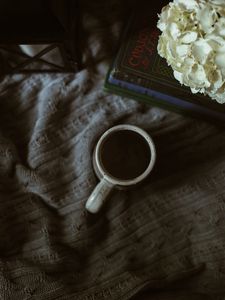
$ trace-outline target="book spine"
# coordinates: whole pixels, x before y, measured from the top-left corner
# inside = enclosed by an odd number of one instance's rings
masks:
[[[108,83],[119,88],[125,96],[126,90],[133,93],[134,98],[138,99],[137,98],[150,101],[149,97],[153,98],[158,100],[157,101],[161,102],[161,105],[166,104],[174,107],[178,107],[185,111],[194,112],[198,114],[203,115],[206,117],[213,118],[219,121],[225,122],[225,114],[221,112],[215,111],[207,108],[196,103],[191,102],[154,90],[148,87],[141,86],[136,83],[133,83],[119,79],[115,78],[110,74],[108,78]]]
[[[134,74],[122,71],[115,69],[113,69],[110,76],[114,77],[116,79],[139,85],[140,87],[147,88],[151,86],[152,81],[146,78],[140,77],[142,76],[137,76]]]

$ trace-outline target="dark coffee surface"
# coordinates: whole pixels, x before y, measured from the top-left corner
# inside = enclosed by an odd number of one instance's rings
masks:
[[[101,162],[104,169],[112,176],[118,179],[123,180],[128,180],[136,178],[144,172],[148,166],[150,161],[151,155],[149,146],[145,139],[137,133],[129,130],[122,130],[111,133],[108,137],[103,143],[101,150]]]

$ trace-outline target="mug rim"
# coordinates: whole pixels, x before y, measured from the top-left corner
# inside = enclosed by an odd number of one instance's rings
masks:
[[[156,152],[155,145],[152,139],[148,133],[144,130],[141,128],[134,125],[126,124],[121,124],[112,127],[105,131],[100,138],[97,143],[94,154],[96,166],[98,170],[102,177],[110,183],[114,185],[121,186],[129,186],[137,184],[144,180],[150,173],[152,170],[154,166],[156,159]],[[129,130],[135,132],[143,137],[146,141],[150,149],[151,157],[148,165],[144,171],[143,173],[142,173],[138,176],[132,179],[125,180],[121,179],[119,179],[111,175],[102,165],[100,159],[100,152],[103,141],[113,132],[119,131],[123,131],[121,130]]]

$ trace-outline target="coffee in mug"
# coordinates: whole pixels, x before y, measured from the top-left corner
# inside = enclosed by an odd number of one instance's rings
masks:
[[[95,148],[93,158],[93,163],[94,169],[100,181],[94,190],[86,203],[86,208],[89,212],[94,213],[98,212],[100,208],[111,191],[115,188],[121,189],[122,188],[128,188],[136,185],[144,180],[151,172],[155,163],[156,153],[154,143],[151,137],[145,131],[138,127],[132,125],[125,124],[121,125],[118,125],[111,128],[104,133],[99,140]]]

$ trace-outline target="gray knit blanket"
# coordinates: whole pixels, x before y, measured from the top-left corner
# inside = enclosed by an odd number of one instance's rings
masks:
[[[121,27],[121,17],[125,10],[110,15],[98,9],[95,15],[89,7],[86,13],[84,32],[85,39],[84,52],[85,68],[76,74],[52,74],[14,75],[4,77],[0,84],[0,300],[51,300],[55,299],[94,300],[125,300],[138,296],[139,291],[148,290],[147,294],[141,294],[138,299],[225,299],[225,137],[223,129],[199,120],[194,120],[154,107],[142,104],[133,100],[105,93],[103,89],[103,83]],[[98,181],[92,168],[92,151],[100,135],[111,126],[124,123],[133,124],[146,130],[154,139],[157,151],[157,162],[153,172],[145,184],[132,191],[116,191],[98,215],[87,214],[83,206]],[[103,9],[112,10],[109,5]]]

